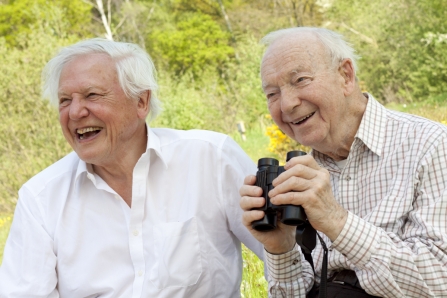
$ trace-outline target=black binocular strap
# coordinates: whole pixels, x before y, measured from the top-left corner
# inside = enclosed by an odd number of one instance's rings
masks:
[[[323,258],[323,262],[322,266],[320,283],[319,292],[319,298],[326,298],[327,296],[327,268],[328,250],[326,245],[324,241],[318,233],[315,234],[318,238],[323,248],[324,253]],[[315,276],[315,270],[313,260],[311,253],[308,248],[301,246],[301,249],[303,253],[305,258],[310,264]]]

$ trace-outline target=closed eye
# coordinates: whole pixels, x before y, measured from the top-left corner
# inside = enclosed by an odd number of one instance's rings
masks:
[[[311,79],[311,77],[307,76],[301,76],[303,77],[299,77],[295,80],[295,84],[300,84],[307,81]]]
[[[63,106],[61,107],[65,106],[70,105],[68,104],[72,101],[71,100],[70,98],[60,98],[59,101],[59,106]]]

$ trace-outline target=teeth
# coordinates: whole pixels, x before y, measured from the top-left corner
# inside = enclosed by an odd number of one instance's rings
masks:
[[[313,115],[315,113],[312,113],[302,118],[295,122],[293,122],[293,124],[297,124],[305,120]]]
[[[87,127],[89,128],[78,129],[76,132],[81,135],[88,132],[99,130],[101,130],[101,128],[99,127]],[[82,135],[81,138],[82,140]]]

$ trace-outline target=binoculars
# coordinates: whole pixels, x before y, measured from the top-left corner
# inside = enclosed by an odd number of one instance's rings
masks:
[[[255,210],[261,210],[265,212],[265,216],[260,220],[252,222],[252,228],[258,231],[268,231],[276,229],[278,215],[280,215],[281,221],[284,224],[292,226],[299,226],[305,224],[307,220],[307,217],[304,210],[301,206],[291,205],[275,205],[271,203],[268,194],[268,192],[274,188],[272,181],[283,172],[285,171],[283,166],[279,166],[278,160],[271,158],[262,158],[258,160],[258,170],[256,174],[256,185],[262,188],[266,204],[260,208],[255,208]],[[292,158],[298,156],[306,155],[306,153],[302,151],[291,151],[287,153],[286,162]]]

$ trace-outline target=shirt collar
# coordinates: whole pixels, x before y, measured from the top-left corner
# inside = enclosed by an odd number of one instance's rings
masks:
[[[150,154],[151,149],[154,151],[158,158],[160,158],[166,168],[168,167],[167,162],[165,157],[163,157],[160,143],[160,139],[149,126],[146,122],[147,136],[148,136],[147,140],[146,151],[144,154]],[[78,180],[79,176],[84,173],[94,182],[94,177],[92,165],[86,163],[80,159],[78,165],[75,178],[75,181]]]
[[[358,130],[355,136],[355,140],[351,146],[351,151],[359,145],[359,142],[363,142],[370,150],[379,156],[381,155],[382,151],[386,128],[386,109],[378,102],[374,98],[370,93],[364,93],[368,98],[367,105]],[[338,169],[338,167],[332,159],[325,155],[315,150],[311,150],[311,153],[320,165],[326,168],[334,170]]]
[[[367,106],[358,130],[356,134],[356,138],[360,140],[373,152],[379,156],[381,155],[382,151],[386,128],[386,110],[381,104],[376,101],[372,95],[367,93],[365,94],[368,98]]]
[[[168,168],[168,164],[166,159],[167,158],[163,156],[163,153],[161,149],[161,144],[159,136],[146,124],[147,129],[148,133],[148,137],[147,148],[146,153],[147,153],[152,149],[160,159],[163,163],[166,169]]]

